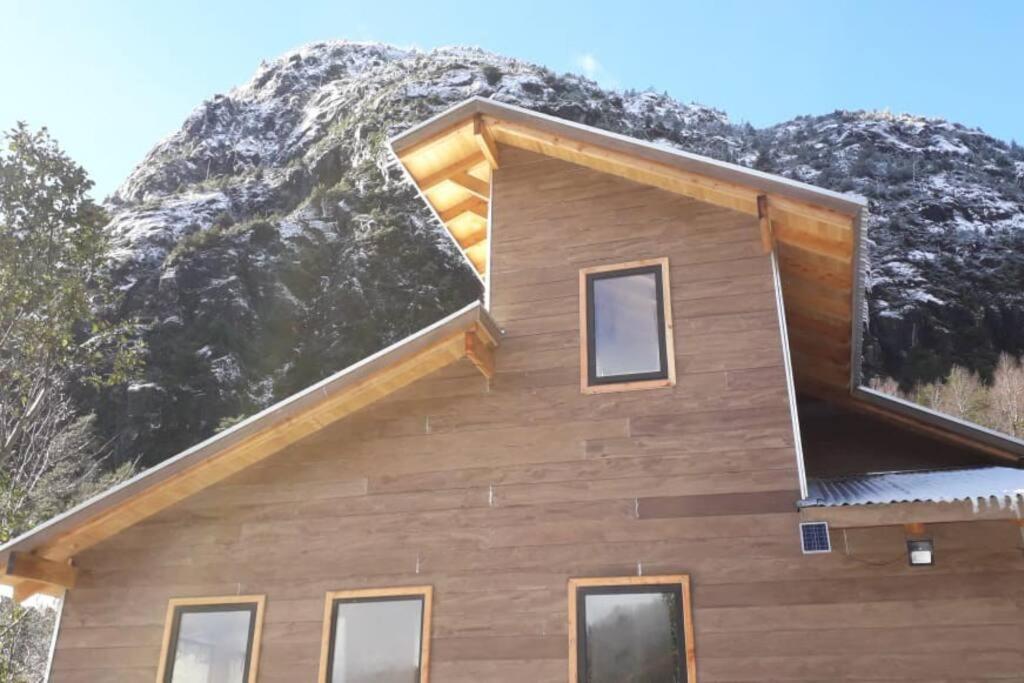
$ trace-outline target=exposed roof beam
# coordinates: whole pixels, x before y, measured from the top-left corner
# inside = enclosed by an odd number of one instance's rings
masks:
[[[774,234],[779,242],[783,242],[795,248],[832,259],[844,264],[849,264],[852,260],[852,254],[849,246],[840,242],[822,238],[816,235],[795,229],[789,224],[783,221],[773,221],[772,225]]]
[[[478,115],[473,118],[473,134],[483,155],[487,160],[492,170],[499,168],[499,157],[498,148],[490,132],[484,123],[481,116]]]
[[[5,577],[58,586],[67,589],[74,587],[77,579],[77,569],[66,562],[53,561],[30,553],[14,551],[8,555],[4,573]]]
[[[473,196],[449,208],[439,212],[440,217],[443,222],[447,223],[453,219],[466,213],[472,213],[486,220],[487,218],[487,202],[475,196]]]
[[[436,132],[401,149],[399,156],[404,157],[414,154],[426,148],[438,143],[444,143],[449,136],[456,133],[462,129],[470,130],[471,122],[462,119]]]
[[[493,378],[495,371],[495,363],[493,347],[487,343],[479,336],[475,330],[465,333],[465,355],[481,372],[488,379]]]
[[[488,202],[490,195],[490,184],[464,172],[460,172],[451,176],[449,180],[458,185],[480,199]]]
[[[477,152],[457,161],[417,182],[421,191],[425,193],[442,183],[461,173],[464,173],[486,161],[484,154]]]
[[[459,245],[464,249],[468,249],[484,241],[487,237],[487,229],[485,225],[479,229],[469,234],[459,241]]]

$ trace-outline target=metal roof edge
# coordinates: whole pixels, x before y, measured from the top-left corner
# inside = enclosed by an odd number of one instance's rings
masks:
[[[982,444],[1014,454],[1018,457],[1017,467],[1024,467],[1024,441],[976,424],[948,415],[900,398],[888,395],[865,386],[857,385],[851,391],[852,397],[878,407],[959,435]]]
[[[103,512],[135,494],[156,486],[172,476],[198,464],[252,435],[287,420],[323,399],[370,375],[399,351],[415,352],[450,334],[482,324],[495,340],[501,338],[497,326],[479,301],[475,301],[430,325],[298,392],[115,486],[42,523],[0,546],[0,555],[23,548],[30,541],[43,542],[71,528],[91,515]]]
[[[574,137],[701,174],[778,193],[856,215],[869,205],[867,199],[860,195],[841,193],[791,179],[613,132],[479,96],[474,96],[393,137],[388,142],[397,156],[405,149],[446,129],[464,118],[477,114],[486,114],[511,121],[536,125],[570,137]]]

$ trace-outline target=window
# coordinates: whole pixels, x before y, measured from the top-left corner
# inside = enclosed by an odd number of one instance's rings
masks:
[[[254,683],[256,678],[264,603],[264,596],[233,596],[220,598],[174,599],[169,604],[158,676],[158,681],[165,683]]]
[[[581,333],[581,388],[584,393],[591,393],[671,386],[675,384],[675,366],[668,268],[668,259],[657,259],[583,269],[580,273],[581,305],[580,319]]]
[[[428,682],[430,621],[433,588],[426,586],[334,592],[327,594],[319,682],[324,683],[424,683]]]
[[[642,681],[656,683],[694,683],[696,678],[689,584],[688,576],[653,576],[616,578],[572,579],[569,584],[570,683],[618,683],[622,681]]]

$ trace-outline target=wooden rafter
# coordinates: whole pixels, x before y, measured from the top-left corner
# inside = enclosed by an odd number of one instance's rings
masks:
[[[493,347],[489,344],[477,334],[476,330],[465,332],[465,356],[480,370],[483,375],[489,379],[493,378],[495,370],[495,364]]]
[[[15,551],[8,554],[4,575],[13,579],[19,579],[19,583],[30,582],[47,584],[67,589],[74,587],[77,577],[77,569],[67,562],[60,562],[51,560],[29,553]]]
[[[459,240],[459,245],[464,249],[468,249],[481,243],[487,239],[487,229],[485,225],[483,227],[471,233]]]
[[[449,208],[438,212],[442,222],[447,223],[453,219],[466,213],[472,213],[486,220],[487,216],[487,204],[488,203],[475,196],[467,199]]]
[[[801,230],[795,229],[790,223],[773,219],[772,224],[773,234],[778,241],[783,242],[794,248],[841,262],[845,264],[852,263],[852,250],[849,244],[826,238]]]
[[[450,180],[456,175],[465,173],[486,161],[485,156],[478,152],[458,160],[417,182],[417,184],[422,192],[427,192],[444,182]]]
[[[471,175],[465,172],[461,172],[453,175],[449,180],[461,187],[480,199],[488,202],[490,195],[490,184]]]
[[[483,155],[487,160],[492,170],[499,168],[499,154],[497,145],[487,127],[484,123],[481,116],[478,115],[473,118],[473,134]]]

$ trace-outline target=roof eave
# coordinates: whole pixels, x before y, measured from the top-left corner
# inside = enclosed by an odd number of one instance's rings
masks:
[[[485,334],[495,341],[500,338],[500,331],[480,302],[476,301],[431,325],[293,395],[106,491],[43,523],[0,546],[0,558],[14,551],[29,551],[74,529],[78,526],[140,493],[153,489],[169,479],[261,432],[288,421],[323,399],[360,382],[391,361],[396,354],[413,354],[452,334],[480,326]]]
[[[548,132],[556,133],[638,156],[717,179],[756,187],[764,192],[771,192],[819,205],[850,215],[858,215],[868,204],[867,199],[859,195],[840,193],[734,164],[717,160],[596,128],[479,96],[474,96],[391,138],[390,147],[400,157],[403,151],[478,114],[490,115],[507,121],[531,125]]]

